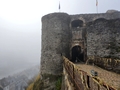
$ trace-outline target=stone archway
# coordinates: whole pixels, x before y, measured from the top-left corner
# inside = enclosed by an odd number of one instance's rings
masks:
[[[81,47],[82,46],[76,45],[75,46],[71,48],[71,61],[74,62],[81,62],[82,61],[83,63],[84,59],[84,53]]]
[[[83,21],[78,19],[77,20],[73,20],[71,23],[71,27],[74,28],[83,27]]]

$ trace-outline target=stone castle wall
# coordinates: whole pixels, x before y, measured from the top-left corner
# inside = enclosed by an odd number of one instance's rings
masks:
[[[96,20],[91,22],[86,25],[87,37],[87,55],[93,55],[97,56],[95,55],[102,57],[115,57],[120,58],[120,19],[109,20],[103,19],[98,19]]]
[[[120,12],[114,12],[116,13],[111,13],[93,14],[85,14],[73,15],[69,15],[65,13],[54,13],[46,15],[42,17],[42,44],[41,67],[41,72],[42,74],[46,73],[51,74],[58,74],[62,72],[62,61],[61,54],[62,54],[69,58],[70,52],[70,50],[73,44],[71,43],[74,37],[79,39],[79,36],[72,35],[73,34],[79,35],[81,33],[83,34],[80,36],[84,41],[84,47],[86,55],[97,55],[103,57],[108,57],[113,56],[118,57],[120,58],[120,16]],[[79,29],[77,34],[77,26],[74,30],[71,26],[71,22],[78,19],[83,21],[84,24]]]

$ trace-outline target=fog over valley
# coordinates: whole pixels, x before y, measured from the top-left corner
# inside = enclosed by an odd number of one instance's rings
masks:
[[[26,24],[28,25],[22,24],[20,24],[10,23],[2,19],[0,19],[0,78],[4,77],[5,76],[10,75],[14,73],[16,73],[23,70],[27,68],[29,68],[35,65],[39,65],[40,63],[40,19],[35,22],[37,23],[31,24]]]

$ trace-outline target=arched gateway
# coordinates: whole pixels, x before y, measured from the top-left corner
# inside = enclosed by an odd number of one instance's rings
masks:
[[[77,45],[73,47],[72,46],[71,53],[71,58],[72,56],[71,61],[74,62],[81,62],[82,61],[83,63],[84,59],[84,53],[81,47],[82,46]]]

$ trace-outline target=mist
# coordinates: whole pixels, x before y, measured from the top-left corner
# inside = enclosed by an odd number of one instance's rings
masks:
[[[40,18],[39,18],[35,21],[37,22],[32,23],[25,25],[27,24],[18,24],[9,22],[4,20],[5,19],[0,19],[0,78],[2,78],[6,76],[11,75],[13,74],[21,71],[31,67],[35,65],[39,65],[40,63],[40,54],[41,48],[40,50],[41,44],[41,37],[40,22]]]
[[[96,0],[0,0],[0,78],[16,73],[32,66],[36,65],[40,65],[41,45],[41,17],[49,13],[59,12],[59,3],[61,7],[60,9],[60,12],[64,12],[70,14],[75,14],[92,13],[96,13]],[[112,9],[119,10],[120,12],[120,4],[119,6],[120,0],[111,1],[109,0],[98,0],[98,13],[105,13],[107,10]]]

